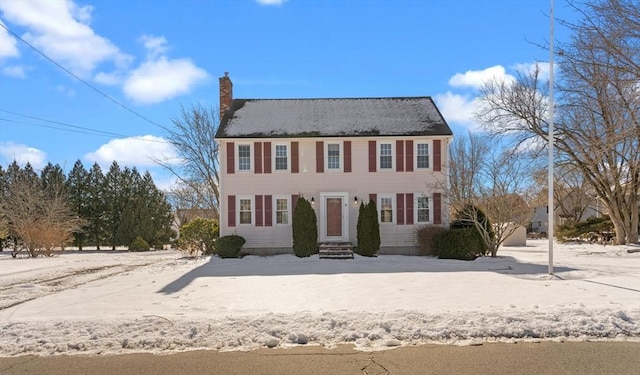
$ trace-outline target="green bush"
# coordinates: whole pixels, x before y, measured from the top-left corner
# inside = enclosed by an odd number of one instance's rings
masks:
[[[584,221],[576,222],[570,221],[562,225],[558,226],[555,232],[556,238],[561,242],[565,242],[577,238],[582,238],[587,237],[589,233],[613,232],[614,228],[612,223],[608,215],[604,215],[601,217],[591,217]]]
[[[179,249],[191,256],[197,256],[199,251],[202,251],[202,255],[211,255],[215,254],[216,239],[219,235],[219,225],[217,220],[211,220],[199,218],[195,218],[180,228],[180,235],[178,245]]]
[[[471,228],[476,228],[474,219],[484,227],[484,231],[488,233],[491,240],[495,239],[495,232],[492,223],[482,209],[472,204],[466,204],[459,212],[454,215],[454,220],[450,226],[452,229]]]
[[[362,256],[376,256],[381,244],[379,223],[378,218],[378,214],[375,202],[371,201],[367,204],[361,204],[359,212],[357,227],[357,237],[358,245],[355,251]]]
[[[227,235],[219,238],[216,242],[216,249],[217,255],[221,258],[238,258],[242,247],[247,241],[242,237],[237,235]]]
[[[147,241],[145,241],[142,237],[138,236],[129,246],[129,251],[133,251],[137,252],[142,251],[148,251],[150,250],[150,246]]]
[[[483,255],[486,251],[486,246],[478,234],[476,228],[463,228],[459,229],[449,229],[435,235],[433,239],[433,245],[434,255],[441,259],[473,260],[479,256]]]
[[[318,252],[318,245],[317,241],[318,237],[317,228],[317,217],[310,203],[302,197],[300,197],[297,202],[293,215],[292,223],[293,245],[294,254],[299,257],[308,257]]]
[[[446,229],[440,226],[426,226],[418,228],[417,232],[417,236],[419,248],[419,254],[425,256],[430,256],[434,255],[434,238],[438,235],[446,230]]]

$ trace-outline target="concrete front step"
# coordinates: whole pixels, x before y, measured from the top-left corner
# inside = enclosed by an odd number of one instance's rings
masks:
[[[342,243],[321,243],[319,246],[319,259],[354,259],[353,251],[353,247],[351,243],[340,242]]]

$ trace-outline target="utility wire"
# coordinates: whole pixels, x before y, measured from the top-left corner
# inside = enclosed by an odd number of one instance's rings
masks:
[[[122,134],[109,132],[70,124],[57,121],[49,120],[37,117],[0,109],[1,112],[24,117],[36,120],[69,127],[74,129],[68,129],[49,125],[39,124],[17,120],[4,118],[0,117],[0,122],[3,121],[17,123],[65,131],[82,134],[105,136],[112,136],[129,138],[135,137]],[[166,143],[170,142],[151,139],[145,139],[141,137],[136,137],[138,139],[145,142]],[[79,129],[81,130],[74,130]]]
[[[55,65],[96,92],[107,99],[138,117],[162,129],[166,129],[164,126],[146,117],[123,104],[97,88],[85,80],[79,77],[56,61],[22,38],[16,33],[0,22],[0,27],[4,28],[9,33],[32,49],[43,57],[48,60]]]

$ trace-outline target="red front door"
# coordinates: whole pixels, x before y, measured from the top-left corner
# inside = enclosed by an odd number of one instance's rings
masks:
[[[326,203],[327,212],[326,219],[327,237],[342,237],[342,198],[327,198]]]

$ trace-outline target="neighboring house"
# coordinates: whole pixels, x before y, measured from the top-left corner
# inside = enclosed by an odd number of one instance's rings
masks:
[[[220,97],[221,123],[216,136],[219,146],[220,187],[220,235],[236,234],[245,237],[244,251],[255,254],[292,253],[292,217],[298,197],[302,196],[312,202],[318,219],[318,242],[350,242],[356,245],[356,228],[359,206],[362,201],[375,200],[379,213],[382,253],[417,254],[416,228],[429,224],[449,226],[448,208],[441,196],[448,184],[448,148],[453,133],[430,97],[381,98],[275,99],[233,99],[231,81],[226,72],[220,79]]]

